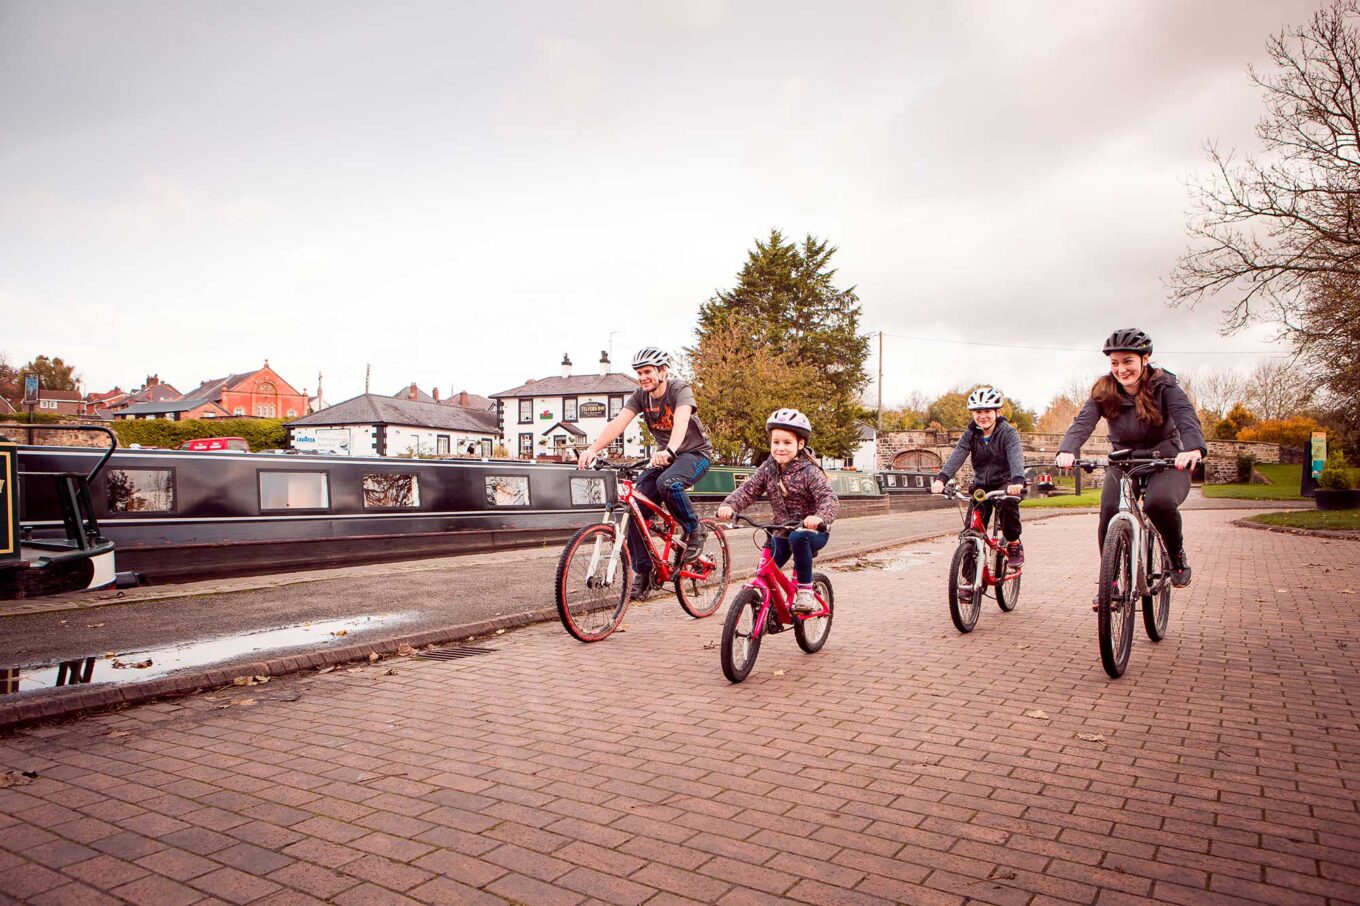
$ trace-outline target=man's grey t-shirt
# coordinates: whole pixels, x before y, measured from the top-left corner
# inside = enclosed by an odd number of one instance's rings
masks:
[[[677,453],[697,453],[709,457],[714,453],[697,414],[697,404],[688,383],[671,378],[667,381],[666,392],[658,399],[638,387],[624,404],[624,408],[640,414],[661,448],[671,448]],[[675,409],[683,404],[691,407],[691,414],[687,431],[682,443],[672,446],[671,439]]]

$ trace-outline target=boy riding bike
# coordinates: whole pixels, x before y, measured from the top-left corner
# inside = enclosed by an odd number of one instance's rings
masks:
[[[991,492],[1005,488],[1007,494],[1017,497],[1022,494],[1026,480],[1021,441],[1018,431],[999,413],[1005,399],[1000,392],[990,387],[982,387],[972,391],[966,403],[973,416],[973,422],[962,435],[955,449],[943,466],[932,484],[932,494],[942,494],[946,483],[970,455],[974,472],[973,483],[969,493],[981,488]],[[1019,505],[1017,500],[1001,500],[996,502],[1003,535],[1007,543],[1006,555],[1012,567],[1018,569],[1024,562]],[[979,504],[984,526],[990,518],[993,500]]]
[[[685,492],[710,468],[713,450],[697,414],[697,405],[689,384],[669,376],[670,357],[657,347],[645,347],[635,355],[632,363],[640,386],[625,402],[619,414],[605,426],[599,438],[582,453],[577,463],[577,469],[588,469],[600,451],[621,435],[639,412],[660,448],[651,458],[650,467],[634,483],[635,490],[650,499],[663,502],[684,528],[685,561],[692,560],[701,553],[707,533]],[[646,549],[646,542],[634,521],[628,525],[629,550],[634,570],[631,596],[635,599],[642,597],[650,587],[651,562]]]
[[[770,502],[775,523],[801,522],[802,527],[789,533],[787,538],[772,535],[768,543],[776,565],[782,568],[791,556],[794,560],[797,589],[791,610],[796,613],[814,613],[819,609],[813,591],[812,560],[829,539],[828,527],[838,513],[838,500],[826,475],[816,463],[807,444],[812,431],[810,420],[796,409],[784,408],[772,413],[766,423],[770,441],[770,457],[736,490],[725,498],[715,514],[718,520],[726,521],[766,495]]]

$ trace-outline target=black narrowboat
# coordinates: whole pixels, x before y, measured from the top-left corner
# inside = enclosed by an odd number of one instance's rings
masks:
[[[446,460],[167,450],[118,449],[88,492],[103,535],[115,543],[118,567],[158,582],[336,566],[559,543],[578,527],[598,518],[617,493],[611,472],[580,473],[570,466],[501,460]],[[18,505],[24,534],[35,541],[62,536],[61,502],[41,484],[24,484]],[[104,451],[72,447],[19,446],[19,468],[35,472],[88,471]]]

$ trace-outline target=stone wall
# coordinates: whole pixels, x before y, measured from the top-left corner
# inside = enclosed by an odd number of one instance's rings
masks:
[[[45,446],[78,446],[104,448],[108,446],[109,438],[101,432],[74,430],[59,430],[60,426],[69,425],[96,425],[104,427],[112,427],[109,423],[97,418],[82,418],[72,417],[62,419],[47,426],[40,425],[31,431],[26,423],[7,421],[0,421],[0,434],[19,444]]]
[[[1210,484],[1237,483],[1237,460],[1239,456],[1249,455],[1255,458],[1256,462],[1272,464],[1281,462],[1281,449],[1279,444],[1251,442],[1208,440],[1209,455],[1204,468],[1205,482]]]

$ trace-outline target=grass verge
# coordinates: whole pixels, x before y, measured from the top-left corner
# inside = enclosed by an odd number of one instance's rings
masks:
[[[1098,487],[1085,489],[1082,494],[1078,495],[1065,494],[1046,498],[1035,497],[1029,498],[1021,502],[1021,508],[1059,508],[1099,506],[1101,489]]]
[[[1249,517],[1250,521],[1268,525],[1307,529],[1335,530],[1342,531],[1360,531],[1360,510],[1337,510],[1333,511],[1311,510],[1300,510],[1276,513],[1260,514]]]

